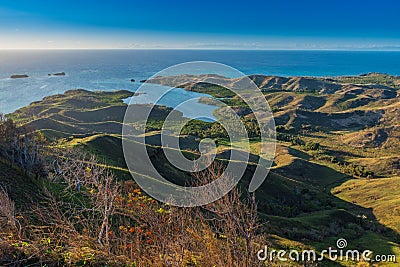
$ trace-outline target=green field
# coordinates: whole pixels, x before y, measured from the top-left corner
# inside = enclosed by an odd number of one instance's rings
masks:
[[[261,89],[274,114],[277,131],[277,148],[273,166],[266,180],[256,193],[260,217],[270,244],[276,248],[313,248],[320,250],[335,245],[338,238],[346,238],[350,248],[369,249],[378,254],[396,254],[398,261],[389,266],[396,266],[400,259],[400,123],[399,78],[385,75],[370,74],[365,76],[332,78],[334,79],[251,77]],[[106,92],[91,92],[83,90],[73,90],[61,95],[51,96],[8,115],[17,123],[43,133],[52,146],[62,148],[74,147],[96,156],[103,165],[113,170],[120,180],[131,180],[123,155],[121,132],[126,105],[120,100],[134,94],[126,91]],[[181,150],[187,158],[193,159],[199,157],[198,145],[202,137],[214,138],[218,146],[217,161],[226,162],[230,150],[241,147],[241,143],[231,144],[217,124],[193,120],[181,133]],[[162,175],[179,184],[185,184],[192,176],[172,166],[160,151],[160,128],[163,120],[172,109],[162,107],[156,107],[147,126],[146,143],[149,155],[155,155],[153,163]],[[0,168],[0,183],[7,187],[18,205],[24,205],[24,200],[20,195],[28,195],[34,198],[38,194],[36,182],[27,182],[23,175],[3,164]],[[223,101],[237,110],[244,110],[247,106],[224,89],[206,84],[188,85],[185,89],[208,94],[218,98],[223,97]],[[239,187],[246,189],[251,178],[260,149],[260,142],[258,136],[252,136],[250,142],[251,153],[250,162]],[[324,261],[323,266],[354,266],[355,263],[336,263]],[[141,106],[137,106],[137,121],[131,121],[131,125],[143,123],[140,119]],[[251,114],[244,113],[240,117],[251,126]],[[168,84],[168,80],[161,80],[157,83]],[[137,157],[136,161],[140,164],[141,159]]]

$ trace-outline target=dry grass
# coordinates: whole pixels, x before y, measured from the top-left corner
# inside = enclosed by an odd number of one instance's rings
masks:
[[[400,177],[396,177],[390,178],[373,179],[369,180],[365,179],[356,179],[350,180],[339,186],[333,189],[332,193],[344,200],[361,206],[367,208],[371,208],[374,214],[382,224],[387,226],[399,233],[400,233]]]

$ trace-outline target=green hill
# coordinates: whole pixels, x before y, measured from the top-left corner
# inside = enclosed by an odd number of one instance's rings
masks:
[[[274,164],[266,180],[256,193],[260,215],[273,246],[283,248],[295,246],[323,249],[334,245],[339,237],[346,238],[352,247],[370,249],[379,252],[393,253],[400,257],[400,237],[398,209],[400,196],[397,186],[400,167],[398,153],[400,146],[398,129],[400,110],[398,77],[369,74],[365,76],[332,78],[249,76],[259,86],[274,112],[277,129],[278,144]],[[73,90],[61,95],[47,97],[9,115],[16,122],[41,132],[59,148],[75,147],[97,156],[101,163],[113,170],[120,180],[129,180],[130,176],[122,152],[121,130],[126,106],[121,99],[132,96],[131,92],[124,91],[108,92],[91,92],[83,90]],[[185,184],[192,176],[173,167],[162,152],[161,146],[159,129],[162,121],[172,109],[158,106],[154,110],[146,135],[146,144],[154,165],[162,175],[179,184]],[[210,125],[204,122],[194,121],[192,127],[181,139],[181,149],[187,158],[197,158],[200,133],[208,133]],[[243,118],[252,117],[243,103],[220,88],[204,83],[184,86],[186,89],[214,95],[240,111]],[[0,170],[0,182],[6,183],[13,197],[17,197],[12,188],[30,193],[34,185],[17,186],[23,178],[15,171],[10,171],[11,175],[7,176],[4,165]],[[217,136],[219,153],[217,159],[224,163],[230,152],[229,141]],[[241,182],[240,187],[246,189],[254,170],[257,155],[252,155],[252,159]],[[141,114],[146,105],[137,105],[130,124],[141,123]],[[181,77],[160,77],[151,81],[167,85]],[[258,140],[255,136],[251,143],[253,151],[257,151]],[[240,82],[240,79],[224,79],[232,83]],[[143,160],[138,156],[135,160],[139,165]],[[217,78],[210,75],[205,79]]]

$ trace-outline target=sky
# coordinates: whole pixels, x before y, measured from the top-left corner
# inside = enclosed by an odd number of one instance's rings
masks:
[[[97,1],[89,0],[71,1],[59,0],[55,1],[33,0],[0,0],[0,49],[331,49],[354,50],[400,50],[400,21],[399,17],[400,1],[394,0],[317,0],[292,1],[278,0],[271,1],[265,0],[227,1],[209,0],[185,1],[169,0],[159,1],[149,0],[143,1],[121,0]]]

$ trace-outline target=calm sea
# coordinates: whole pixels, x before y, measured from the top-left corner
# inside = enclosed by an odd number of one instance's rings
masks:
[[[100,50],[14,51],[0,50],[0,112],[8,113],[46,96],[64,92],[69,89],[80,88],[92,90],[112,90],[123,89],[135,91],[140,85],[139,80],[146,79],[165,68],[175,64],[191,61],[213,61],[226,64],[235,68],[246,74],[259,74],[289,76],[327,76],[356,75],[369,72],[379,72],[400,75],[400,52],[312,51],[221,51],[199,50]],[[174,106],[177,102],[200,96],[193,93],[176,89],[170,103],[168,99],[161,103],[168,106]],[[9,79],[12,74],[27,74],[31,78],[23,79]],[[200,104],[192,109],[207,109],[208,114],[212,112],[213,107]],[[61,77],[49,77],[47,73],[64,72],[68,75]],[[134,79],[138,82],[132,83],[130,79]]]

